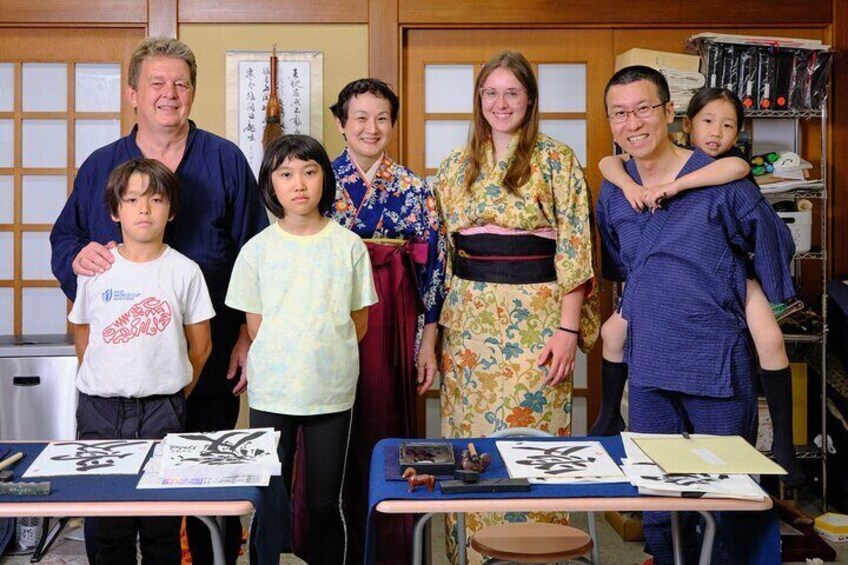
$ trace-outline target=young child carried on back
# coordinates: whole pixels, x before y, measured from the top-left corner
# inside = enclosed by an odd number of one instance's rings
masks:
[[[740,150],[734,146],[743,120],[743,107],[736,95],[727,89],[703,88],[691,100],[682,124],[691,144],[717,160],[713,163],[662,186],[641,187],[623,169],[627,156],[608,156],[601,160],[599,167],[604,177],[621,189],[636,212],[661,207],[662,202],[686,190],[723,185],[750,176],[750,169]],[[759,282],[753,278],[748,278],[745,309],[747,323],[760,363],[760,382],[766,397],[773,424],[774,438],[772,449],[775,459],[788,471],[783,482],[794,487],[805,481],[796,461],[792,432],[791,372],[782,334],[767,298]],[[616,310],[602,327],[602,405],[600,413],[588,435],[615,435],[625,428],[620,412],[620,405],[627,376],[627,365],[623,362],[627,327],[627,323]]]
[[[368,250],[357,235],[324,216],[335,198],[336,184],[331,162],[319,141],[305,135],[286,135],[274,141],[266,150],[259,176],[260,195],[269,211],[279,219],[246,243],[236,260],[225,304],[246,313],[248,333],[253,341],[247,360],[250,427],[271,427],[281,432],[278,451],[283,467],[284,488],[274,495],[285,516],[288,512],[288,494],[291,490],[293,461],[298,430],[302,430],[307,468],[306,497],[309,518],[307,548],[309,563],[320,565],[344,563],[346,538],[341,506],[342,486],[347,454],[351,417],[359,370],[358,343],[367,329],[367,307],[377,302]],[[257,513],[258,527],[274,527],[268,519]],[[291,532],[281,531],[284,546]]]
[[[113,170],[107,182],[105,201],[113,220],[121,225],[122,243],[111,250],[115,259],[111,269],[91,277],[79,276],[76,298],[68,318],[73,324],[77,354],[79,358],[77,423],[79,439],[160,439],[169,433],[183,431],[185,424],[185,398],[190,394],[211,351],[210,320],[215,314],[202,273],[196,263],[163,243],[165,228],[179,208],[179,184],[175,175],[157,160],[141,159],[126,162]],[[136,563],[136,541],[139,537],[144,562],[178,565],[181,561],[180,535],[181,517],[101,517],[95,519],[96,563],[101,564]]]

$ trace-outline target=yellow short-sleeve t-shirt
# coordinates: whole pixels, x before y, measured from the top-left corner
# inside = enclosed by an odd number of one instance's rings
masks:
[[[276,222],[252,238],[242,249],[236,260],[225,303],[235,309],[262,315],[262,324],[248,354],[248,400],[251,408],[274,413],[297,415],[311,415],[345,411],[353,406],[359,369],[358,348],[355,329],[350,313],[376,303],[377,299],[367,248],[358,236],[330,220],[320,232],[306,236],[295,235],[282,230]]]

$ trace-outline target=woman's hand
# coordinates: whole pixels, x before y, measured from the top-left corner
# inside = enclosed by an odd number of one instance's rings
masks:
[[[547,375],[544,381],[548,386],[556,386],[563,382],[568,375],[572,373],[576,357],[577,341],[577,335],[571,333],[557,330],[548,340],[536,362],[540,366],[549,365]]]
[[[427,392],[431,387],[438,367],[436,352],[437,330],[438,325],[434,323],[424,325],[422,337],[422,341],[420,346],[417,361],[417,394],[420,396]]]

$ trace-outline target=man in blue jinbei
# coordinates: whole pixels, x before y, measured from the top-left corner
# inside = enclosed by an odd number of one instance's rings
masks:
[[[626,282],[620,313],[629,324],[625,356],[630,378],[630,429],[635,432],[670,433],[691,432],[741,436],[755,443],[757,423],[756,365],[751,355],[745,318],[746,264],[749,260],[770,302],[780,302],[796,294],[779,243],[789,234],[754,184],[744,179],[726,185],[688,191],[666,202],[655,212],[635,212],[619,188],[604,181],[597,204],[598,225],[602,240],[604,277]],[[607,84],[605,102],[614,140],[631,158],[625,168],[633,179],[644,186],[660,186],[713,162],[705,153],[675,146],[668,137],[668,126],[675,118],[665,77],[652,68],[637,66],[620,69]],[[713,563],[779,563],[779,535],[775,514],[771,513],[718,513],[719,532]],[[669,514],[646,512],[643,518],[647,549],[657,565],[673,562]],[[680,517],[687,563],[697,554],[696,513]]]
[[[234,261],[243,244],[269,224],[248,162],[237,146],[229,141],[198,128],[189,118],[195,94],[197,67],[191,48],[176,39],[154,37],[140,41],[129,63],[126,96],[136,111],[137,123],[128,136],[95,151],[80,167],[70,196],[51,233],[52,269],[66,295],[73,301],[76,294],[76,275],[91,276],[109,269],[114,258],[107,248],[121,241],[121,230],[111,218],[104,199],[107,176],[117,166],[132,159],[151,158],[159,161],[175,173],[180,183],[183,212],[169,222],[164,242],[197,263],[204,275],[216,315],[211,321],[212,351],[195,389],[187,401],[187,432],[232,429],[238,420],[239,395],[246,386],[245,362],[249,345],[243,314],[225,306],[224,301]],[[191,552],[195,563],[212,563],[211,546],[205,525],[191,518],[187,527]],[[227,564],[235,562],[242,537],[238,517],[228,521],[226,545]]]

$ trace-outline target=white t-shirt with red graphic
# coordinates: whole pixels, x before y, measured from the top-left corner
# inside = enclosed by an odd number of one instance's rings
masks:
[[[198,265],[167,245],[163,255],[152,261],[137,264],[122,257],[117,248],[111,250],[115,260],[110,269],[104,273],[90,277],[78,276],[77,298],[67,319],[73,324],[90,324],[89,342],[77,378],[77,387],[83,393],[96,396],[139,398],[154,395],[173,394],[191,382],[192,369],[187,352],[187,343],[183,326],[199,323],[212,318],[215,314],[204,278]]]

